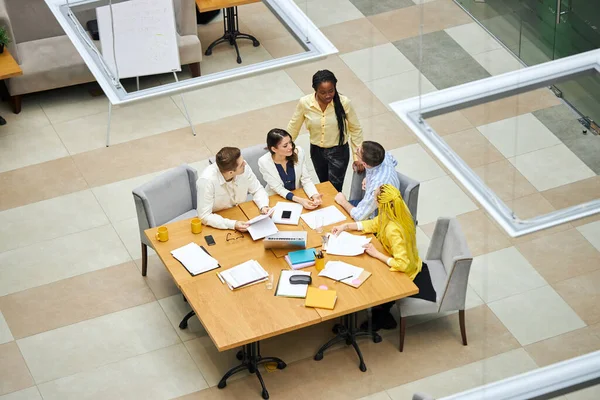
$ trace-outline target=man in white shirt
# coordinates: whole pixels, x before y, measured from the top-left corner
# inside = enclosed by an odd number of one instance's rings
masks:
[[[263,214],[269,213],[269,196],[241,155],[240,149],[235,147],[224,147],[216,154],[216,163],[208,166],[202,173],[197,183],[198,201],[198,214],[203,224],[220,229],[235,229],[239,231],[247,231],[248,223],[224,218],[213,212],[233,207],[246,201],[248,194],[252,194],[253,200]]]

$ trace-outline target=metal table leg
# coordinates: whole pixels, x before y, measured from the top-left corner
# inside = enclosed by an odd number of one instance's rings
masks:
[[[205,56],[211,56],[214,47],[222,43],[228,43],[235,48],[237,57],[237,63],[241,65],[242,61],[237,43],[237,39],[245,39],[252,40],[254,47],[258,47],[260,43],[254,36],[239,32],[238,18],[237,7],[229,7],[224,10],[224,15],[223,20],[224,32],[223,36],[209,45],[205,52]]]

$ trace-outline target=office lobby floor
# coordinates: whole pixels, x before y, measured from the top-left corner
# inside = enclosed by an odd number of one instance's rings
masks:
[[[390,102],[520,68],[519,63],[450,0],[307,0],[298,2],[341,53],[324,61],[257,76],[185,94],[198,136],[193,138],[177,95],[113,110],[112,147],[104,148],[108,100],[90,95],[85,85],[25,96],[21,114],[11,114],[7,103],[0,103],[0,113],[9,123],[0,128],[0,335],[0,400],[67,399],[259,399],[258,381],[252,376],[238,375],[221,391],[215,386],[223,373],[236,363],[234,351],[219,353],[195,317],[185,332],[176,327],[189,308],[152,250],[146,278],[142,277],[138,228],[131,190],[165,170],[186,162],[201,171],[207,164],[207,158],[227,144],[242,147],[262,143],[269,128],[286,126],[299,97],[311,91],[311,75],[324,67],[338,75],[340,92],[350,97],[359,115],[366,139],[379,141],[397,158],[399,171],[420,181],[418,244],[423,257],[438,216],[457,216],[475,258],[469,280],[466,320],[469,346],[462,346],[456,313],[409,319],[404,353],[398,353],[398,330],[383,332],[383,343],[360,342],[368,370],[360,373],[353,349],[343,348],[326,353],[322,362],[312,361],[315,350],[331,336],[329,322],[263,341],[263,353],[280,357],[288,363],[286,370],[262,373],[273,399],[410,399],[415,390],[441,397],[600,349],[600,216],[594,216],[516,239],[508,237],[386,106]],[[581,135],[573,114],[548,90],[542,89],[437,117],[427,121],[522,219],[600,197],[599,159],[590,149],[599,149],[599,136]],[[242,58],[249,64],[298,51],[288,35],[260,3],[239,8],[244,31],[257,35],[263,47],[242,46]],[[236,67],[232,48],[222,47],[202,63],[203,74]],[[416,50],[420,2],[423,6],[426,51],[420,69]],[[218,21],[198,29],[204,47],[222,28]],[[600,399],[600,390],[594,388],[562,397],[569,400]],[[153,85],[171,77],[160,76],[143,79],[141,85]],[[309,147],[306,133],[298,138],[299,146]]]

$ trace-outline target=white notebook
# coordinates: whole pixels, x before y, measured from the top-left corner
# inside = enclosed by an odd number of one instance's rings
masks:
[[[250,260],[219,273],[220,278],[228,285],[231,290],[235,289],[255,283],[263,281],[268,279],[268,274],[256,260]]]
[[[303,206],[301,204],[295,203],[278,202],[274,208],[274,212],[272,217],[273,221],[277,224],[298,225],[301,214],[303,210]],[[289,218],[282,218],[283,211],[289,211],[291,214]]]
[[[309,284],[292,284],[289,282],[289,278],[294,275],[303,275],[310,276],[310,271],[282,270],[280,276],[275,294],[277,296],[288,297],[301,298],[305,298],[307,293],[308,288]]]
[[[218,261],[211,256],[201,247],[193,242],[170,252],[188,271],[193,276],[215,269],[219,267]]]

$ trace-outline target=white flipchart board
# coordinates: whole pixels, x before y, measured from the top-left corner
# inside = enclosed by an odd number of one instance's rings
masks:
[[[97,8],[98,25],[103,57],[110,70],[117,76],[114,56],[116,56],[119,79],[158,74],[181,70],[177,39],[173,0],[132,0],[112,5],[112,15],[114,19],[114,26],[112,26],[110,5]],[[113,28],[115,37],[115,48],[113,54]]]

